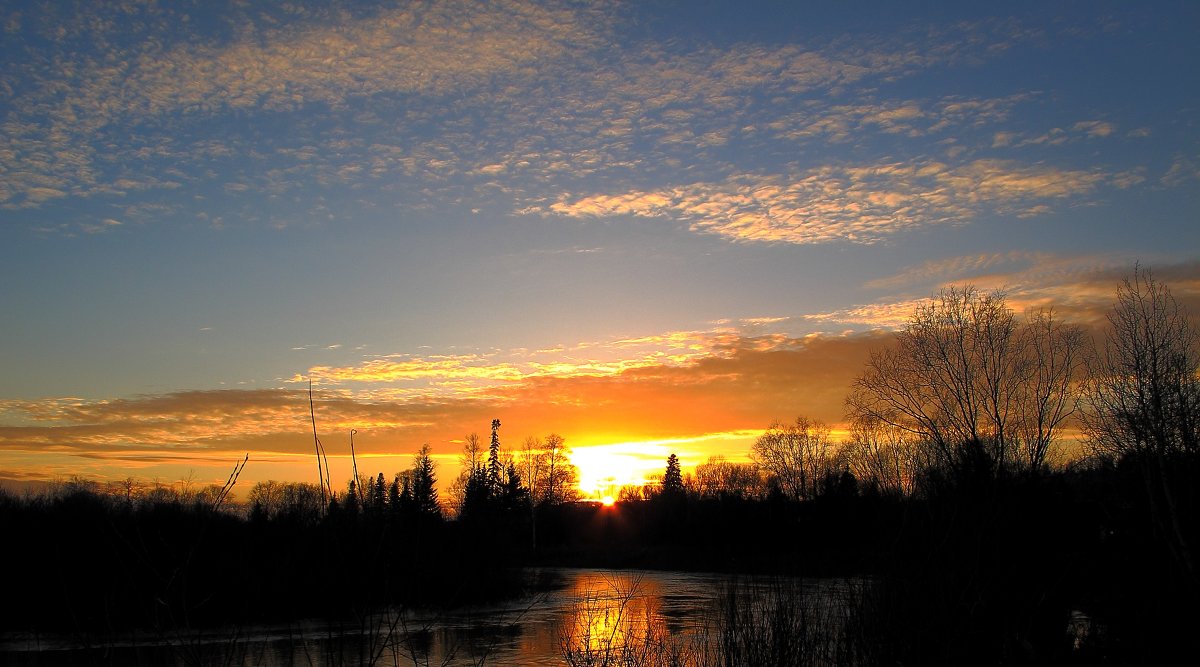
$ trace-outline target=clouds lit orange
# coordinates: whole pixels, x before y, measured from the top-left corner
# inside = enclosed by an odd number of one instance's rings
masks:
[[[0,145],[0,477],[13,484],[70,477],[223,480],[229,462],[251,453],[244,480],[311,481],[312,416],[328,445],[333,475],[349,479],[349,432],[360,454],[397,470],[425,443],[437,464],[456,471],[464,439],[502,417],[505,447],[557,432],[575,452],[583,486],[598,493],[659,474],[670,449],[689,467],[720,454],[736,461],[771,422],[809,415],[844,431],[846,390],[870,353],[938,289],[952,285],[1004,290],[1016,310],[1052,305],[1072,322],[1099,325],[1118,281],[1136,260],[1152,266],[1186,304],[1200,295],[1195,195],[1200,180],[1193,36],[1175,10],[1116,7],[1105,13],[1067,7],[959,7],[937,14],[712,3],[691,10],[634,4],[516,0],[403,5],[193,7],[103,3],[80,8],[15,6],[6,14]]]

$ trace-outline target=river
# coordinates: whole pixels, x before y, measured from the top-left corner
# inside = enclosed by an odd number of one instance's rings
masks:
[[[135,635],[106,640],[102,646],[82,647],[79,641],[61,637],[6,636],[0,639],[0,662],[15,665],[59,666],[95,662],[119,665],[173,665],[212,664],[278,667],[301,665],[522,665],[643,664],[672,656],[681,664],[705,664],[715,661],[722,629],[765,626],[763,616],[789,606],[789,642],[810,633],[813,627],[836,625],[856,582],[837,580],[736,579],[728,575],[661,571],[574,569],[531,570],[531,576],[542,582],[540,592],[499,604],[438,612],[388,609],[347,623],[316,621],[165,636]]]

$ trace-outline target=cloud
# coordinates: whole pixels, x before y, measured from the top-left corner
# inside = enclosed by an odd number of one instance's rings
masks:
[[[925,137],[957,129],[959,134],[971,128],[986,126],[1002,122],[1009,118],[1014,107],[1033,98],[1032,94],[1017,94],[998,98],[981,98],[947,97],[932,101],[910,100],[888,100],[868,103],[815,106],[802,112],[790,113],[770,122],[765,129],[774,137],[796,141],[818,140],[839,143],[859,140],[876,132],[914,137]],[[1009,133],[1001,132],[996,134],[998,146]]]
[[[757,349],[771,349],[783,344],[788,338],[782,333],[762,333],[762,328],[792,319],[784,317],[764,317],[737,321],[736,325],[727,323],[708,330],[684,330],[637,337],[585,342],[534,351],[522,350],[469,354],[419,356],[407,354],[385,355],[347,366],[315,366],[289,379],[290,383],[306,383],[310,378],[323,385],[367,387],[372,396],[394,398],[415,396],[485,394],[496,397],[495,388],[529,381],[535,378],[613,377],[641,368],[690,363],[703,357],[728,355],[735,345],[753,346]]]
[[[1104,185],[1124,185],[1117,175],[1094,171],[1064,169],[998,160],[977,160],[959,166],[930,160],[912,163],[882,163],[868,166],[824,167],[788,176],[736,176],[720,182],[695,183],[656,191],[633,191],[577,197],[564,196],[547,207],[526,210],[570,217],[627,216],[684,220],[693,231],[720,235],[733,240],[808,244],[844,241],[872,244],[897,233],[932,225],[965,223],[985,211],[1021,216],[1041,213],[1046,201],[1087,195]]]
[[[1005,98],[874,101],[878,86],[927,69],[994,57],[1030,36],[1007,22],[987,22],[793,44],[659,42],[633,39],[624,27],[633,10],[608,4],[509,1],[497,3],[446,2],[380,9],[240,8],[202,30],[179,30],[196,22],[186,8],[110,7],[17,19],[44,32],[45,45],[30,39],[7,71],[19,96],[0,144],[0,208],[35,208],[69,197],[183,189],[177,196],[218,221],[264,219],[254,197],[288,195],[308,203],[305,215],[325,225],[349,214],[321,198],[326,192],[352,189],[362,205],[423,207],[450,202],[495,203],[517,210],[534,209],[587,179],[593,184],[661,183],[684,172],[715,184],[747,170],[730,154],[731,146],[774,161],[793,152],[778,141],[839,140],[850,133],[914,135],[998,122],[1026,95]],[[195,197],[215,186],[228,190],[219,202]],[[263,221],[280,227],[295,221],[295,213]],[[156,219],[170,219],[165,210],[142,209]]]
[[[640,364],[605,374],[575,373],[533,375],[488,387],[485,391],[380,398],[383,393],[345,391],[319,382],[313,395],[319,432],[331,455],[344,456],[341,440],[351,428],[357,429],[356,447],[359,454],[408,454],[423,442],[430,442],[437,454],[453,457],[462,434],[484,430],[493,417],[503,418],[505,442],[514,443],[525,435],[559,432],[573,445],[585,446],[657,439],[690,439],[719,447],[724,440],[712,434],[748,432],[802,413],[834,422],[840,418],[843,393],[872,346],[881,342],[878,335],[741,338],[727,333],[711,349],[682,363]],[[182,464],[226,460],[231,452],[250,451],[252,461],[304,458],[313,450],[307,390],[265,389],[184,392],[99,401],[66,398],[31,401],[10,400],[1,405],[8,425],[0,427],[0,455],[14,472],[48,461],[104,461],[110,464],[177,461]]]
[[[1114,300],[1118,285],[1134,268],[1128,258],[1111,255],[1086,255],[1074,256],[1040,252],[1011,252],[1007,253],[987,253],[928,261],[889,277],[873,280],[866,284],[868,288],[898,291],[898,296],[875,303],[806,316],[812,320],[825,323],[897,328],[906,322],[916,306],[938,290],[950,286],[973,286],[982,290],[1000,290],[1006,294],[1008,305],[1017,311],[1051,307],[1067,318],[1088,325],[1101,326]],[[1176,297],[1184,305],[1200,304],[1200,263],[1163,260],[1156,266],[1147,260],[1142,263],[1154,270],[1156,277],[1170,285]]]
[[[1107,138],[1116,134],[1118,125],[1107,121],[1091,120],[1077,122],[1067,128],[1054,127],[1040,134],[1005,131],[994,133],[992,147],[997,148],[1005,147],[1020,148],[1031,146],[1059,146],[1086,140]],[[1134,132],[1130,136],[1141,136]]]
[[[864,286],[870,289],[902,289],[917,285],[924,286],[971,275],[978,275],[979,272],[1007,265],[1032,263],[1049,256],[1043,253],[1036,253],[1024,251],[1012,251],[1007,253],[982,253],[927,261],[916,266],[907,268],[895,275],[868,281]]]
[[[403,458],[427,441],[438,455],[451,462],[465,433],[485,431],[492,418],[502,418],[504,443],[518,443],[524,436],[558,432],[573,446],[586,447],[648,441],[686,442],[699,459],[711,454],[742,455],[749,434],[778,420],[804,415],[835,424],[841,421],[844,396],[871,352],[892,340],[890,331],[911,316],[918,299],[901,297],[855,308],[791,318],[759,318],[706,331],[681,331],[565,346],[551,350],[515,352],[505,359],[476,356],[382,359],[398,365],[404,373],[371,375],[380,369],[368,359],[360,376],[350,367],[317,378],[313,398],[319,435],[333,458],[348,456],[344,441],[353,427],[357,452],[404,466]],[[270,466],[306,462],[313,447],[307,387],[246,390],[189,391],[106,400],[71,398],[0,401],[0,460],[9,476],[30,476],[36,469],[65,475],[82,469],[120,478],[136,466],[172,463],[176,470],[240,458],[244,451],[265,470],[258,478],[275,474]],[[1113,302],[1116,286],[1132,268],[1110,258],[1016,253],[950,258],[917,266],[880,285],[887,288],[974,283],[985,289],[1007,286],[1010,305],[1017,309],[1053,305],[1065,318],[1098,326]],[[1200,262],[1151,265],[1185,307],[1200,313]],[[792,321],[829,325],[864,324],[873,330],[856,333],[795,335],[754,329]],[[403,385],[413,373],[430,385]]]
[[[1076,131],[1080,131],[1084,133],[1089,137],[1107,137],[1115,133],[1117,128],[1115,124],[1105,121],[1082,121],[1075,124],[1072,129]]]
[[[286,16],[272,15],[273,9],[234,9],[202,30],[179,30],[198,21],[184,8],[89,6],[85,12],[16,16],[21,49],[13,49],[0,90],[11,107],[0,138],[0,207],[29,208],[66,196],[89,196],[119,190],[171,187],[155,176],[157,160],[184,166],[188,180],[207,180],[197,161],[248,156],[255,149],[239,136],[248,113],[253,123],[298,123],[293,113],[344,114],[358,98],[398,99],[410,95],[442,101],[448,95],[475,95],[498,77],[526,78],[541,65],[605,44],[610,21],[603,7],[513,1],[492,3],[450,2],[410,5],[355,15],[346,10],[291,8]],[[329,150],[309,144],[291,155],[299,162]],[[230,181],[226,187],[241,192],[253,184]],[[209,120],[239,118],[233,129]]]
[[[1200,168],[1195,161],[1181,155],[1174,156],[1170,169],[1161,177],[1160,182],[1164,187],[1175,187],[1187,183],[1200,180]]]

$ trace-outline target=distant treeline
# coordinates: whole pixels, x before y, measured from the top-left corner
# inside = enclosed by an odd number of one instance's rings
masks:
[[[4,630],[62,630],[84,637],[136,627],[161,635],[185,628],[310,617],[354,619],[387,604],[454,605],[516,594],[527,565],[593,565],[866,577],[853,600],[857,662],[919,664],[1154,662],[1194,645],[1195,602],[1200,596],[1194,557],[1198,536],[1196,480],[1200,474],[1200,336],[1165,286],[1139,267],[1120,289],[1104,339],[1090,346],[1081,331],[1043,310],[1018,319],[1001,295],[951,288],[917,311],[891,347],[873,354],[846,402],[852,430],[847,442],[833,443],[828,427],[805,418],[770,427],[751,449],[749,464],[713,459],[685,475],[673,454],[656,484],[623,490],[615,507],[580,501],[563,438],[528,439],[516,453],[501,449],[497,419],[485,454],[478,437],[468,437],[461,471],[442,500],[428,447],[420,449],[408,471],[357,477],[345,485],[262,482],[250,489],[244,511],[228,511],[228,484],[187,495],[162,488],[141,493],[132,482],[106,491],[77,482],[38,496],[0,496],[0,519],[13,559],[13,603],[1,611]],[[1089,456],[1068,460],[1056,456],[1060,431],[1069,422],[1082,426]]]

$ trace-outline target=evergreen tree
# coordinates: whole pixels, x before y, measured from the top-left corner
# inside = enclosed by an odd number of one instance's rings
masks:
[[[387,486],[382,472],[379,472],[370,489],[368,498],[370,510],[377,515],[381,516],[386,506],[387,490]]]
[[[486,468],[480,467],[471,471],[464,486],[462,501],[459,511],[460,518],[469,519],[485,514],[491,499],[488,485]]]
[[[431,450],[429,445],[425,443],[416,455],[411,473],[411,489],[412,501],[415,512],[423,516],[440,517],[441,513],[436,486],[436,478],[435,465],[431,457]]]
[[[502,484],[501,477],[500,446],[498,435],[498,430],[501,424],[499,419],[493,419],[491,425],[491,439],[489,447],[489,451],[487,467],[487,484],[489,495],[494,496],[500,494]]]
[[[506,512],[521,509],[527,510],[529,497],[528,490],[523,484],[515,462],[510,462],[504,469],[504,482],[502,486],[498,504],[500,509]]]
[[[417,513],[414,500],[413,485],[413,475],[412,470],[399,474],[400,483],[399,500],[399,513],[407,517],[413,516]]]
[[[400,514],[402,507],[401,497],[402,479],[403,473],[396,473],[389,488],[388,497],[388,503],[389,513],[393,518]]]
[[[680,464],[676,454],[673,453],[668,456],[666,470],[662,482],[662,493],[667,496],[677,496],[682,495],[684,491]]]
[[[356,516],[359,510],[358,503],[357,486],[356,481],[352,479],[348,485],[348,491],[343,500],[345,513],[351,516]]]

